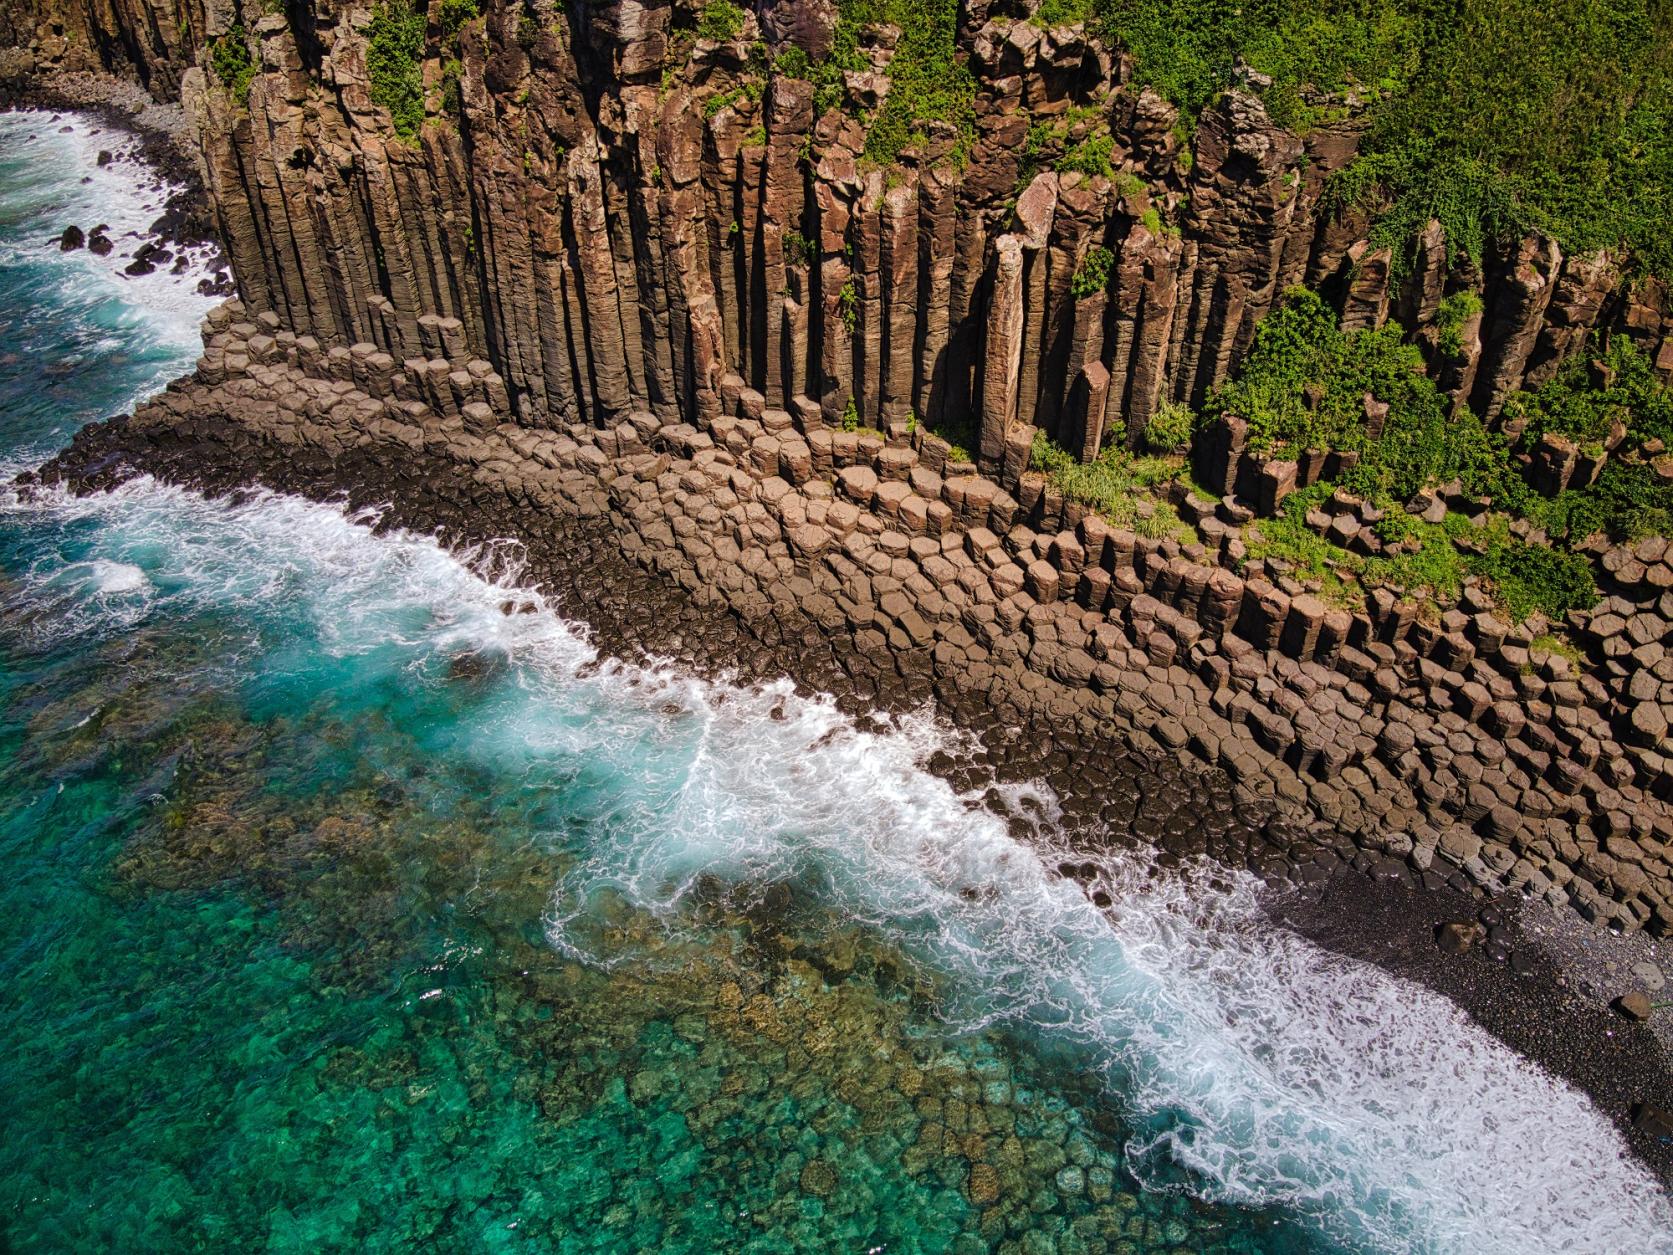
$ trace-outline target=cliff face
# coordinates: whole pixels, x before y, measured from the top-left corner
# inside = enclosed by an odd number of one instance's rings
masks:
[[[60,29],[84,32],[107,66],[130,69],[163,93],[177,85],[199,137],[215,206],[246,303],[325,343],[371,345],[418,371],[445,358],[482,357],[500,373],[518,421],[615,423],[635,413],[695,422],[733,409],[737,396],[805,420],[887,427],[916,415],[963,438],[984,468],[997,468],[1012,429],[1034,423],[1080,453],[1135,435],[1163,400],[1199,401],[1237,362],[1261,316],[1291,283],[1330,292],[1353,327],[1399,317],[1422,338],[1453,286],[1482,288],[1486,309],[1443,383],[1487,414],[1515,387],[1540,381],[1600,323],[1624,328],[1673,369],[1664,296],[1653,284],[1624,291],[1610,257],[1565,257],[1552,241],[1531,238],[1481,267],[1446,268],[1444,240],[1432,232],[1411,275],[1394,285],[1389,255],[1367,248],[1365,221],[1325,210],[1325,178],[1353,158],[1358,130],[1352,118],[1299,137],[1273,125],[1256,96],[1232,91],[1202,117],[1188,146],[1171,105],[1128,84],[1129,66],[1079,28],[1040,29],[1024,4],[966,3],[959,12],[958,49],[976,80],[973,135],[935,123],[887,169],[867,163],[865,118],[887,94],[896,33],[887,27],[863,35],[874,70],[843,75],[844,108],[816,109],[814,83],[766,68],[792,45],[818,58],[831,43],[835,5],[760,2],[732,40],[699,38],[700,6],[687,0],[490,6],[448,32],[438,4],[423,37],[423,127],[398,134],[367,69],[373,9],[312,0],[265,15],[216,2],[201,10],[149,0],[58,0]],[[204,67],[226,34],[245,35],[258,66],[244,100]],[[1055,158],[1108,130],[1110,174],[1054,170]]]
[[[174,100],[180,95],[182,75],[195,63],[204,30],[218,20],[227,22],[233,6],[223,0],[77,0],[5,0],[0,7],[0,68],[12,75],[40,70],[105,71],[134,78],[160,100]]]

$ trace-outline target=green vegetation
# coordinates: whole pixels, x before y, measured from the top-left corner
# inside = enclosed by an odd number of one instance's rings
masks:
[[[1047,29],[1087,22],[1093,17],[1095,6],[1093,0],[1043,0],[1030,19],[1035,25]]]
[[[437,0],[437,25],[444,40],[452,40],[463,28],[469,22],[479,15],[478,0]]]
[[[1261,520],[1250,535],[1250,557],[1279,559],[1289,564],[1302,581],[1317,581],[1327,599],[1354,607],[1366,588],[1389,586],[1444,602],[1457,598],[1468,575],[1486,580],[1510,614],[1520,621],[1537,609],[1555,621],[1573,609],[1591,607],[1598,600],[1589,562],[1581,555],[1524,542],[1510,535],[1504,517],[1475,520],[1452,513],[1440,524],[1425,523],[1394,508],[1372,529],[1387,548],[1383,554],[1368,556],[1338,548],[1306,524],[1306,513],[1318,507],[1331,492],[1331,485],[1318,485],[1289,496],[1277,518]]]
[[[1519,500],[1529,494],[1510,468],[1507,443],[1468,412],[1453,418],[1448,402],[1423,371],[1421,352],[1403,340],[1402,329],[1393,323],[1375,331],[1341,332],[1334,314],[1316,294],[1292,288],[1282,305],[1263,320],[1242,371],[1207,400],[1204,413],[1234,412],[1249,421],[1252,450],[1290,457],[1308,449],[1357,451],[1361,464],[1343,480],[1355,493],[1406,501],[1422,487],[1458,479],[1469,494]],[[1390,407],[1379,438],[1371,438],[1366,424],[1366,394]]]
[[[462,64],[457,57],[450,57],[443,63],[441,84],[442,108],[445,113],[456,116],[463,113],[463,103],[461,81],[463,70]],[[525,152],[525,171],[528,165],[528,156]]]
[[[1589,561],[1572,549],[1599,532],[1620,541],[1673,529],[1673,487],[1637,449],[1658,450],[1673,438],[1673,396],[1638,349],[1622,337],[1571,359],[1542,389],[1509,398],[1504,417],[1523,430],[1516,448],[1467,410],[1457,412],[1424,374],[1417,348],[1403,342],[1400,327],[1344,333],[1318,296],[1296,289],[1262,322],[1241,372],[1205,402],[1204,416],[1230,411],[1248,420],[1252,450],[1289,457],[1310,449],[1356,452],[1360,461],[1334,481],[1290,496],[1283,518],[1261,524],[1264,550],[1318,576],[1321,562],[1347,565],[1366,583],[1396,583],[1449,595],[1466,572],[1489,579],[1508,608],[1520,617],[1536,607],[1555,617],[1596,600]],[[1305,527],[1305,514],[1337,485],[1369,501],[1385,514],[1375,529],[1380,540],[1405,552],[1369,559],[1325,545]],[[1565,435],[1595,456],[1615,445],[1596,482],[1569,488],[1550,500],[1538,496],[1523,479],[1513,455],[1549,432]],[[1402,506],[1421,489],[1450,483],[1492,507],[1481,525],[1469,520],[1439,526],[1415,522]],[[1527,543],[1508,533],[1508,521],[1519,517],[1544,533],[1550,544]],[[1367,399],[1388,408],[1376,437],[1367,425]]]
[[[1056,163],[1056,169],[1061,173],[1076,172],[1090,177],[1101,175],[1107,178],[1115,175],[1111,159],[1114,151],[1114,139],[1107,131],[1089,135],[1066,152]]]
[[[945,123],[956,133],[953,160],[962,165],[975,138],[974,104],[976,89],[974,77],[955,57],[958,0],[841,0],[830,53],[819,65],[806,65],[806,57],[790,58],[788,66],[776,67],[816,83],[815,106],[820,113],[840,107],[844,99],[843,74],[872,68],[861,41],[870,28],[890,23],[901,31],[887,70],[891,87],[883,105],[869,118],[863,158],[876,167],[895,165],[904,149],[925,142],[934,123]]]
[[[1354,84],[1391,91],[1417,66],[1419,25],[1414,12],[1425,0],[1134,0],[1096,0],[1104,37],[1133,51],[1139,82],[1153,87],[1193,117],[1220,92],[1238,83],[1237,60],[1273,80],[1263,93],[1272,115],[1283,124],[1304,127],[1329,115],[1308,97],[1308,89],[1333,92]]]
[[[1142,178],[1132,172],[1122,172],[1114,175],[1114,182],[1117,192],[1124,197],[1135,198],[1147,193],[1148,185]]]
[[[744,97],[744,89],[740,86],[709,97],[703,103],[703,114],[705,118],[712,118]]]
[[[1529,646],[1530,654],[1540,653],[1553,654],[1563,658],[1573,664],[1580,664],[1583,660],[1583,654],[1574,644],[1565,638],[1549,634],[1542,634],[1534,637]]]
[[[1083,463],[1050,441],[1044,432],[1037,431],[1031,448],[1030,469],[1041,472],[1065,498],[1089,506],[1113,525],[1153,537],[1175,536],[1195,540],[1195,534],[1179,516],[1176,510],[1152,491],[1180,477],[1183,468],[1180,458],[1136,457],[1123,448],[1111,446],[1092,462]]]
[[[1513,617],[1520,622],[1536,609],[1558,621],[1572,609],[1589,609],[1599,599],[1590,562],[1582,555],[1545,546],[1512,541],[1490,544],[1484,552],[1469,561],[1470,568],[1491,581]]]
[[[859,294],[856,281],[850,277],[838,291],[838,304],[839,314],[845,327],[850,334],[854,333],[857,323]]]
[[[742,31],[744,24],[744,11],[728,0],[708,0],[699,16],[697,30],[701,38],[724,42],[736,38]]]
[[[1620,437],[1617,453],[1609,457],[1595,483],[1567,489],[1551,500],[1535,499],[1528,514],[1556,540],[1573,543],[1600,532],[1620,541],[1673,532],[1673,485],[1661,477],[1646,458],[1633,452],[1641,447],[1673,444],[1673,392],[1658,380],[1648,360],[1628,341],[1619,337],[1607,348],[1595,345],[1596,355],[1572,357],[1552,380],[1535,392],[1516,394],[1506,405],[1506,416],[1526,423],[1523,441],[1530,446],[1548,431],[1574,440],[1585,454],[1599,455],[1616,435]]]
[[[1189,407],[1176,402],[1166,402],[1159,406],[1147,421],[1143,433],[1144,445],[1153,453],[1174,453],[1187,445],[1191,437],[1195,416]]]
[[[796,264],[809,265],[817,258],[817,248],[814,242],[808,239],[800,230],[792,229],[783,234],[783,244],[786,260]]]
[[[1110,249],[1099,244],[1090,249],[1072,276],[1070,286],[1071,294],[1077,299],[1084,298],[1102,290],[1107,286],[1114,256]]]
[[[225,86],[236,103],[242,107],[247,107],[250,85],[258,67],[249,49],[247,31],[239,24],[229,29],[227,33],[211,41],[209,48],[211,67],[217,79]]]
[[[1452,294],[1441,301],[1436,312],[1436,348],[1442,358],[1452,362],[1464,357],[1465,348],[1462,336],[1464,325],[1473,317],[1481,313],[1483,306],[1480,294],[1466,290]]]
[[[1619,336],[1608,347],[1594,341],[1591,354],[1579,354],[1567,360],[1552,380],[1535,392],[1517,394],[1507,403],[1506,416],[1524,421],[1531,441],[1548,432],[1564,435],[1587,449],[1598,450],[1616,426],[1626,433],[1632,445],[1655,439],[1673,445],[1673,394],[1659,381],[1649,360],[1629,340]]]
[[[1450,244],[1476,259],[1484,258],[1489,242],[1541,229],[1572,253],[1605,246],[1627,246],[1646,271],[1673,275],[1673,241],[1665,227],[1673,205],[1673,8],[1660,0],[1465,0],[1460,7],[1425,17],[1423,66],[1408,88],[1377,110],[1360,160],[1346,172],[1338,191],[1343,200],[1371,204],[1392,195],[1392,205],[1378,223],[1375,242],[1407,246],[1432,216],[1443,224]]]
[[[975,459],[971,450],[978,444],[978,433],[976,423],[972,416],[954,417],[946,414],[936,423],[920,420],[927,431],[947,443],[949,461],[960,463],[973,463]]]
[[[1643,271],[1673,276],[1673,234],[1664,229],[1673,211],[1673,6],[1658,0],[1255,0],[1096,0],[1103,34],[1134,52],[1138,81],[1153,86],[1193,117],[1222,91],[1240,83],[1239,60],[1253,71],[1271,114],[1282,124],[1304,129],[1342,113],[1349,93],[1370,107],[1370,128],[1357,161],[1333,181],[1332,193],[1341,203],[1360,203],[1378,216],[1374,242],[1394,247],[1397,271],[1410,264],[1414,239],[1432,217],[1443,223],[1451,250],[1481,261],[1490,243],[1542,229],[1571,253],[1608,245],[1629,247]]]
[[[368,32],[366,63],[372,101],[388,111],[396,134],[408,143],[416,139],[424,122],[424,94],[421,64],[424,51],[425,18],[410,7],[406,0],[386,0],[374,8]]]

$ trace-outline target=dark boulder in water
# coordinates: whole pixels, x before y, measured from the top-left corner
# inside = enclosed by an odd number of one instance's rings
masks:
[[[109,165],[114,157],[110,150],[102,150],[97,154],[96,165],[101,168]]]
[[[87,239],[87,249],[96,256],[108,256],[113,250],[114,246],[112,241],[98,227]]]
[[[72,225],[66,227],[61,235],[59,242],[60,251],[67,252],[82,248],[86,242],[86,236],[79,226]]]
[[[489,678],[498,672],[504,661],[502,656],[494,653],[479,651],[472,651],[455,655],[448,661],[447,674],[448,680],[479,682]]]
[[[138,276],[152,273],[159,262],[165,262],[172,256],[156,242],[151,241],[144,244],[135,252],[133,260],[124,269],[125,274]]]

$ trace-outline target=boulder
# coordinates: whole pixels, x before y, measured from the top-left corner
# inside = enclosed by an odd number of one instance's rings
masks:
[[[1468,952],[1481,940],[1484,933],[1480,925],[1473,921],[1454,921],[1441,924],[1436,930],[1436,943],[1443,952],[1450,954],[1462,954]]]
[[[1653,1007],[1648,995],[1641,991],[1631,991],[1618,996],[1611,1005],[1622,1017],[1635,1022],[1644,1022],[1650,1018]]]

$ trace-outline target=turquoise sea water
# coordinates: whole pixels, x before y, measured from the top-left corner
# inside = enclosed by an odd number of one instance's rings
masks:
[[[1590,1105],[1474,1029],[1442,999],[1309,946],[1264,924],[1253,884],[1108,863],[1109,912],[1049,873],[1061,834],[1049,789],[1013,789],[997,815],[919,768],[952,735],[927,717],[862,732],[825,703],[602,660],[584,632],[520,582],[510,547],[450,556],[420,536],[374,536],[363,517],[266,493],[228,504],[142,481],[93,499],[0,497],[0,1247],[28,1250],[1211,1251],[1670,1249],[1668,1204]],[[197,353],[195,276],[119,279],[119,262],[55,251],[62,225],[148,221],[132,172],[92,169],[102,138],[25,115],[0,115],[0,429],[7,472],[39,462],[81,422],[119,409],[188,366]]]

